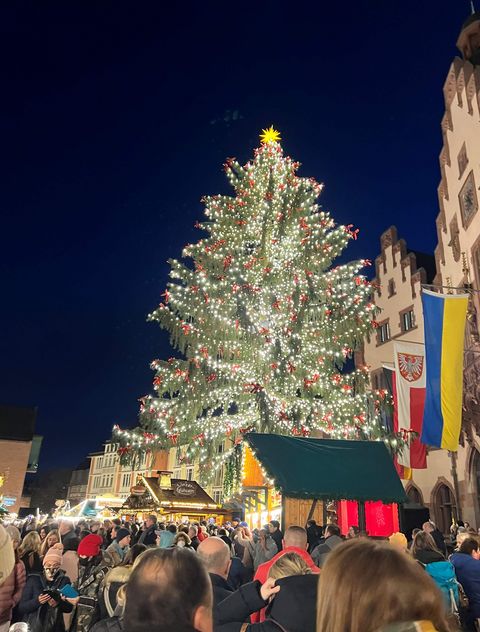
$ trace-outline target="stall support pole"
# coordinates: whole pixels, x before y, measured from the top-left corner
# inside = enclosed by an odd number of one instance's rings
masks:
[[[312,503],[306,522],[306,528],[308,525],[308,523],[314,514],[314,513],[318,500],[315,498]]]
[[[358,513],[359,527],[360,531],[366,531],[366,521],[365,506],[365,502],[363,501],[359,501],[358,504]]]

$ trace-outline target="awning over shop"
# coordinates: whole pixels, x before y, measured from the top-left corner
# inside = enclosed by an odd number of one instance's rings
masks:
[[[290,497],[329,500],[381,501],[385,503],[401,503],[407,501],[407,496],[393,464],[392,458],[383,442],[337,440],[289,437],[280,435],[250,433],[244,436],[255,456],[281,493]]]

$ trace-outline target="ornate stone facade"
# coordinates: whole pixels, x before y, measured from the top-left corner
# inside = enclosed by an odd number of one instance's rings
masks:
[[[413,470],[413,480],[406,485],[412,498],[421,498],[440,527],[446,530],[452,515],[458,511],[463,519],[480,527],[480,335],[478,314],[480,314],[480,68],[480,13],[472,15],[463,25],[457,45],[464,58],[455,58],[449,70],[444,87],[445,111],[441,124],[443,145],[439,158],[441,177],[438,189],[439,213],[436,222],[438,244],[435,250],[435,274],[427,281],[427,270],[422,271],[416,254],[408,253],[405,243],[398,239],[394,226],[381,236],[381,253],[376,261],[377,281],[381,287],[374,301],[383,311],[378,318],[380,333],[376,340],[367,340],[365,346],[365,361],[372,366],[372,386],[378,389],[382,363],[393,362],[393,339],[423,343],[423,320],[419,295],[421,285],[427,283],[443,286],[445,292],[464,288],[473,289],[465,342],[463,431],[454,464],[444,450],[429,450],[427,470]],[[403,314],[413,311],[413,320]]]

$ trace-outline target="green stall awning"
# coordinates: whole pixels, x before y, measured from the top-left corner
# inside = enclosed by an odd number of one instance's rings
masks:
[[[407,502],[407,497],[390,455],[383,442],[299,438],[270,434],[250,433],[244,436],[255,456],[281,493],[289,497],[328,500],[382,501],[387,504]]]

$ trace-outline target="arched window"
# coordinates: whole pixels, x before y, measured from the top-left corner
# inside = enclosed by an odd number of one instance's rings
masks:
[[[436,490],[434,504],[437,527],[442,533],[447,534],[449,531],[454,516],[456,516],[456,503],[454,495],[448,486],[444,484],[440,484]]]
[[[416,504],[422,505],[423,503],[422,497],[420,492],[417,487],[416,487],[412,484],[407,491],[407,495],[411,503]]]

